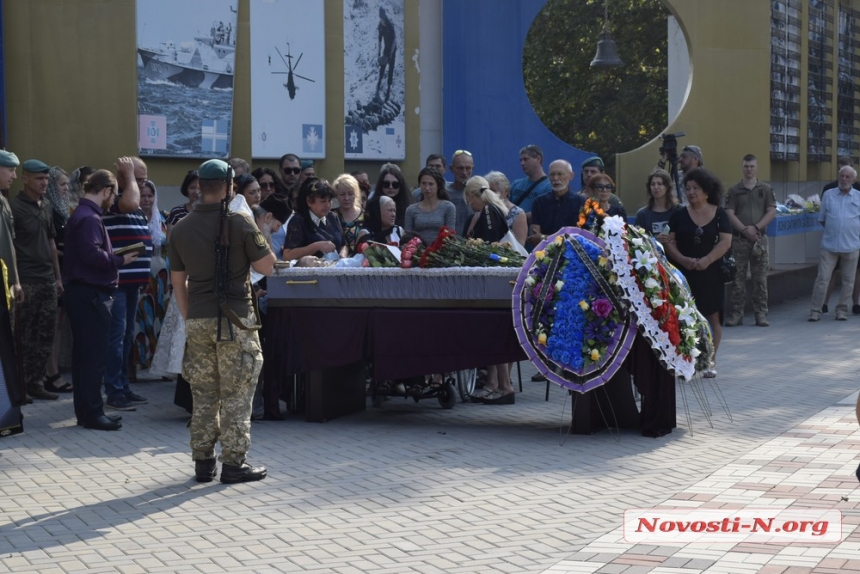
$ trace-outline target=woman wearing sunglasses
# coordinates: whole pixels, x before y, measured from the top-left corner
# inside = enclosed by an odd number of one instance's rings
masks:
[[[610,198],[615,188],[614,183],[610,176],[604,173],[598,173],[590,178],[585,188],[590,197],[599,202],[601,209],[605,212],[607,216],[620,216],[626,223],[627,219],[627,213],[620,201],[616,204],[610,204]]]
[[[259,184],[261,193],[260,203],[275,192],[276,186],[276,175],[273,169],[265,167],[261,167],[254,170],[251,175],[255,177]]]
[[[397,208],[397,225],[404,226],[406,210],[412,201],[412,196],[411,191],[406,189],[406,183],[403,175],[398,165],[387,163],[382,166],[376,185],[374,193],[368,203],[375,202],[372,207],[368,206],[368,210],[372,209],[379,210],[378,199],[383,195],[390,197],[395,201]]]
[[[669,219],[670,241],[665,246],[668,256],[679,268],[686,278],[698,309],[710,323],[716,356],[720,343],[722,331],[720,317],[723,310],[724,286],[721,271],[721,259],[731,246],[732,228],[727,214],[719,205],[723,192],[720,181],[704,169],[698,168],[688,173],[684,179],[687,202],[686,208],[677,210]],[[716,364],[703,373],[706,378],[716,377]]]

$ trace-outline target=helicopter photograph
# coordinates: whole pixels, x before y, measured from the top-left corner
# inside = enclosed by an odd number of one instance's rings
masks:
[[[323,3],[310,3],[299,0],[251,0],[250,7],[251,50],[251,98],[252,154],[254,158],[278,158],[287,153],[295,153],[306,159],[320,159],[325,157],[325,41]],[[295,26],[296,14],[301,14],[301,26]]]
[[[293,57],[290,52],[290,46],[287,42],[287,56],[283,55],[276,45],[275,49],[278,55],[287,67],[288,71],[273,71],[272,74],[287,74],[287,80],[283,85],[287,90],[290,99],[292,100],[296,98],[297,87],[295,83],[296,78],[314,83],[315,80],[302,76],[295,72],[302,58],[303,54],[300,53],[294,65],[292,61]]]

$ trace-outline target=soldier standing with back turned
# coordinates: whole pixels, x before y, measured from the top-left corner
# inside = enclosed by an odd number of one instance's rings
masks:
[[[217,475],[215,444],[220,441],[222,466],[221,482],[230,483],[260,480],[266,477],[266,468],[250,466],[245,459],[250,446],[250,424],[253,394],[262,365],[262,354],[257,331],[258,322],[253,304],[249,268],[267,276],[272,273],[276,259],[262,234],[251,219],[240,213],[229,213],[225,208],[232,179],[232,169],[222,160],[208,160],[199,167],[201,198],[196,208],[172,229],[170,247],[171,277],[179,310],[186,321],[187,342],[183,366],[184,376],[190,383],[194,406],[190,429],[192,454],[197,482],[209,482]],[[220,260],[216,245],[226,257],[226,262]]]

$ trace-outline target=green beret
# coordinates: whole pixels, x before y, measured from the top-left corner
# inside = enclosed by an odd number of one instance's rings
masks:
[[[225,179],[229,177],[232,177],[233,171],[227,163],[218,159],[212,159],[201,164],[198,170],[199,179],[204,180],[212,180]]]
[[[581,165],[582,170],[587,167],[599,167],[603,168],[604,164],[603,160],[599,156],[596,156],[586,159]]]
[[[4,150],[0,150],[0,166],[5,167],[9,167],[13,168],[18,167],[20,163],[17,157],[14,153]]]
[[[35,159],[31,159],[23,162],[22,167],[24,172],[33,173],[48,173],[50,170],[50,166],[39,160]]]
[[[313,160],[301,160],[300,162],[300,166],[302,171],[311,167],[313,167],[314,163]]]

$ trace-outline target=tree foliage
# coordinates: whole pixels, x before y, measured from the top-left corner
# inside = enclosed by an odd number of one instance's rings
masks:
[[[541,121],[559,138],[578,148],[599,153],[608,164],[614,163],[614,153],[635,149],[661,133],[667,125],[668,94],[667,81],[667,10],[659,0],[609,0],[610,29],[623,65],[613,68],[591,68],[604,18],[604,0],[549,0],[534,21],[526,39],[523,54],[524,83],[532,105]]]

